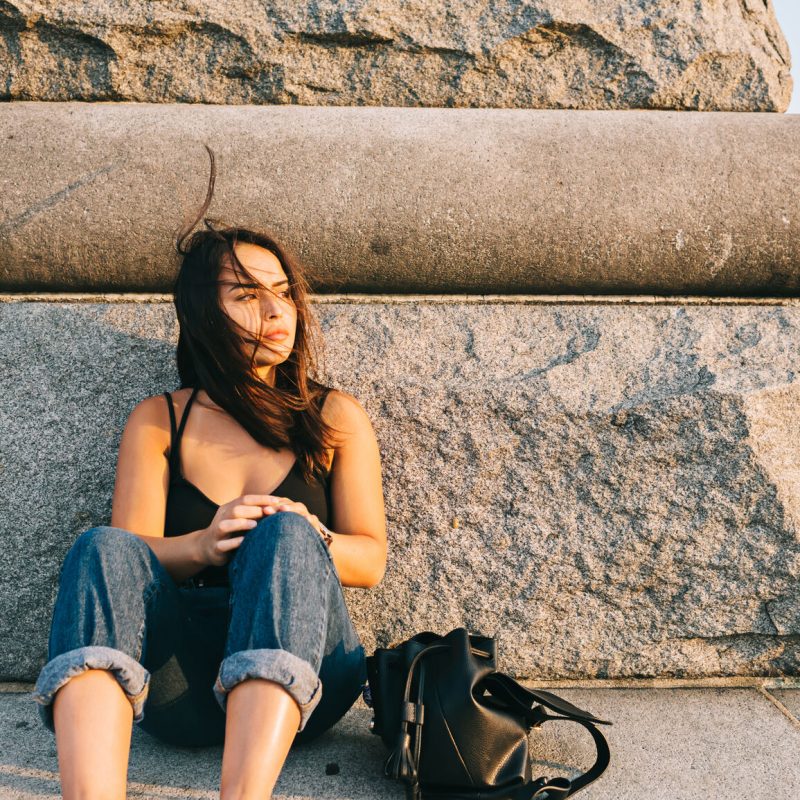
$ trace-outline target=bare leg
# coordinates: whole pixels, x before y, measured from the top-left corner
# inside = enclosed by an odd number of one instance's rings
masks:
[[[56,693],[53,703],[53,714],[63,800],[125,800],[133,718],[133,708],[118,682],[108,670],[90,669],[73,677]]]
[[[270,797],[293,741],[300,722],[300,708],[283,686],[275,682],[258,678],[251,678],[238,683],[228,695],[226,706],[226,727],[220,793],[221,800],[264,800]]]

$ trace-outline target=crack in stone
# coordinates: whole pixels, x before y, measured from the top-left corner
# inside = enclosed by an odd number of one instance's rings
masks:
[[[324,32],[302,31],[297,34],[298,41],[337,47],[366,47],[389,44],[393,42],[392,37],[382,36],[378,34],[354,33],[347,31],[328,31]]]
[[[116,168],[117,164],[111,164],[84,175],[61,190],[34,204],[18,215],[0,223],[0,236],[25,224],[40,213],[55,206],[67,198],[72,192],[89,184],[102,175],[108,173]]]
[[[595,328],[587,328],[569,339],[566,352],[555,357],[544,367],[531,370],[523,374],[520,379],[524,380],[545,373],[558,366],[572,363],[584,354],[594,351],[598,346],[600,339],[600,332]],[[582,346],[576,345],[580,338],[583,339]]]
[[[770,622],[775,630],[775,635],[781,636],[780,630],[772,615],[770,608],[770,604],[774,601],[770,600],[766,600],[764,603],[764,607],[765,613]]]

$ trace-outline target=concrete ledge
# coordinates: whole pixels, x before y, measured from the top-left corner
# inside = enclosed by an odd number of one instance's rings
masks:
[[[174,273],[173,232],[205,196],[207,157],[201,143],[208,142],[220,157],[219,191],[210,215],[241,224],[269,228],[307,263],[317,292],[714,294],[790,296],[800,288],[800,115],[647,111],[281,106],[210,106],[179,104],[14,102],[0,105],[0,140],[6,168],[0,176],[0,291],[169,291]]]
[[[579,688],[552,687],[564,698],[615,723],[603,729],[613,758],[606,773],[580,795],[588,800],[727,800],[739,796],[756,800],[794,800],[800,790],[800,771],[796,755],[800,746],[800,720],[790,712],[784,713],[770,700],[772,689],[721,687],[605,688],[589,685]],[[401,785],[382,777],[382,767],[386,752],[380,740],[367,731],[371,713],[360,698],[343,719],[316,741],[290,751],[274,793],[275,800],[331,798],[374,800],[404,797]],[[0,798],[7,800],[44,800],[58,793],[60,787],[55,737],[40,725],[33,702],[23,693],[4,692],[0,685],[0,750],[4,755],[0,769]],[[180,748],[163,744],[134,725],[128,779],[128,797],[166,800],[217,798],[223,748]],[[594,753],[588,734],[576,724],[549,722],[529,737],[535,775],[575,775],[577,768],[590,764]],[[781,689],[788,707],[800,708],[800,689]]]
[[[800,306],[796,303],[711,305],[440,302],[430,303],[325,302],[317,308],[327,344],[325,378],[358,397],[373,421],[383,458],[390,552],[385,580],[373,590],[345,589],[349,607],[367,651],[420,631],[462,626],[500,636],[504,671],[537,679],[799,674],[800,666],[800,453],[796,428],[800,412]],[[109,521],[118,442],[127,415],[138,400],[174,386],[175,310],[167,303],[11,302],[0,304],[0,430],[5,512],[0,519],[6,578],[0,597],[0,679],[34,680],[44,661],[57,570],[69,546],[84,529]]]
[[[692,306],[770,306],[793,307],[800,306],[800,298],[766,297],[758,298],[646,295],[619,296],[615,295],[544,295],[528,294],[524,295],[412,294],[368,294],[348,293],[344,294],[309,294],[310,301],[317,305],[344,304],[373,305],[428,305],[456,303],[470,305],[604,305],[626,306],[649,305]],[[16,292],[12,293],[0,293],[0,303],[25,302],[71,304],[87,303],[130,304],[172,304],[172,295],[164,293],[38,293]]]

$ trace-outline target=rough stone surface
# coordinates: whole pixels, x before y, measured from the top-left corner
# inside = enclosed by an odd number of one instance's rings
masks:
[[[185,217],[193,218],[206,193],[208,157],[201,143],[207,142],[220,157],[216,195],[209,215],[236,224],[270,229],[309,266],[318,292],[573,293],[627,294],[798,295],[800,285],[800,115],[679,112],[542,111],[495,109],[224,107],[180,105],[0,103],[0,289],[8,291],[170,291],[175,272],[174,233]]]
[[[603,729],[613,757],[606,774],[579,794],[588,800],[719,800],[746,797],[750,800],[795,800],[800,790],[800,771],[796,754],[800,748],[800,731],[755,689],[553,689],[556,693],[579,706],[614,722]],[[273,794],[275,800],[399,800],[404,797],[401,784],[382,777],[382,766],[387,754],[379,738],[368,733],[370,710],[359,700],[343,719],[315,741],[290,751]],[[49,800],[59,792],[59,772],[54,736],[41,725],[33,701],[23,693],[0,694],[0,799],[5,800]],[[218,799],[222,747],[184,748],[163,744],[134,725],[128,779],[128,797],[157,800]],[[588,733],[573,723],[551,721],[529,736],[533,774],[576,776],[578,768],[591,765],[594,753]],[[327,764],[337,763],[339,774],[326,775]]]
[[[632,108],[785,112],[791,97],[790,53],[770,3],[765,0],[684,0],[632,2],[628,0],[541,0],[521,3],[429,2],[268,2],[152,3],[105,0],[75,2],[14,0],[0,3],[0,99],[173,101],[195,103],[622,109]]]
[[[800,580],[800,437],[800,306],[603,305],[333,302],[317,305],[328,347],[324,377],[359,398],[373,422],[382,454],[389,541],[389,563],[383,582],[371,590],[345,588],[349,607],[368,652],[427,628],[445,633],[458,625],[500,637],[501,669],[528,678],[797,674],[800,667],[800,628],[797,611]],[[173,357],[178,332],[170,304],[80,304],[9,302],[0,304],[0,464],[5,512],[1,515],[0,680],[34,680],[46,658],[46,639],[60,561],[75,538],[86,528],[109,522],[118,442],[127,415],[138,400],[176,386]]]

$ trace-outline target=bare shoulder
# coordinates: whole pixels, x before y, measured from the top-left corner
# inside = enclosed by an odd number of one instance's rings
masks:
[[[130,413],[130,417],[136,417],[137,421],[144,423],[149,423],[166,422],[166,427],[169,431],[169,415],[168,411],[167,400],[163,394],[159,394],[144,398],[135,405]],[[179,392],[171,392],[177,410]]]
[[[171,438],[171,428],[167,400],[162,393],[144,398],[134,406],[129,415],[125,429],[136,433],[137,438],[145,438],[159,445],[160,449],[166,454],[169,449]],[[180,413],[180,408],[185,399],[179,399],[183,390],[179,390],[171,393],[175,404],[176,413]]]
[[[372,430],[371,422],[365,410],[359,400],[351,394],[345,391],[334,389],[329,392],[322,409],[323,420],[336,429],[338,445],[355,435],[359,435]]]

